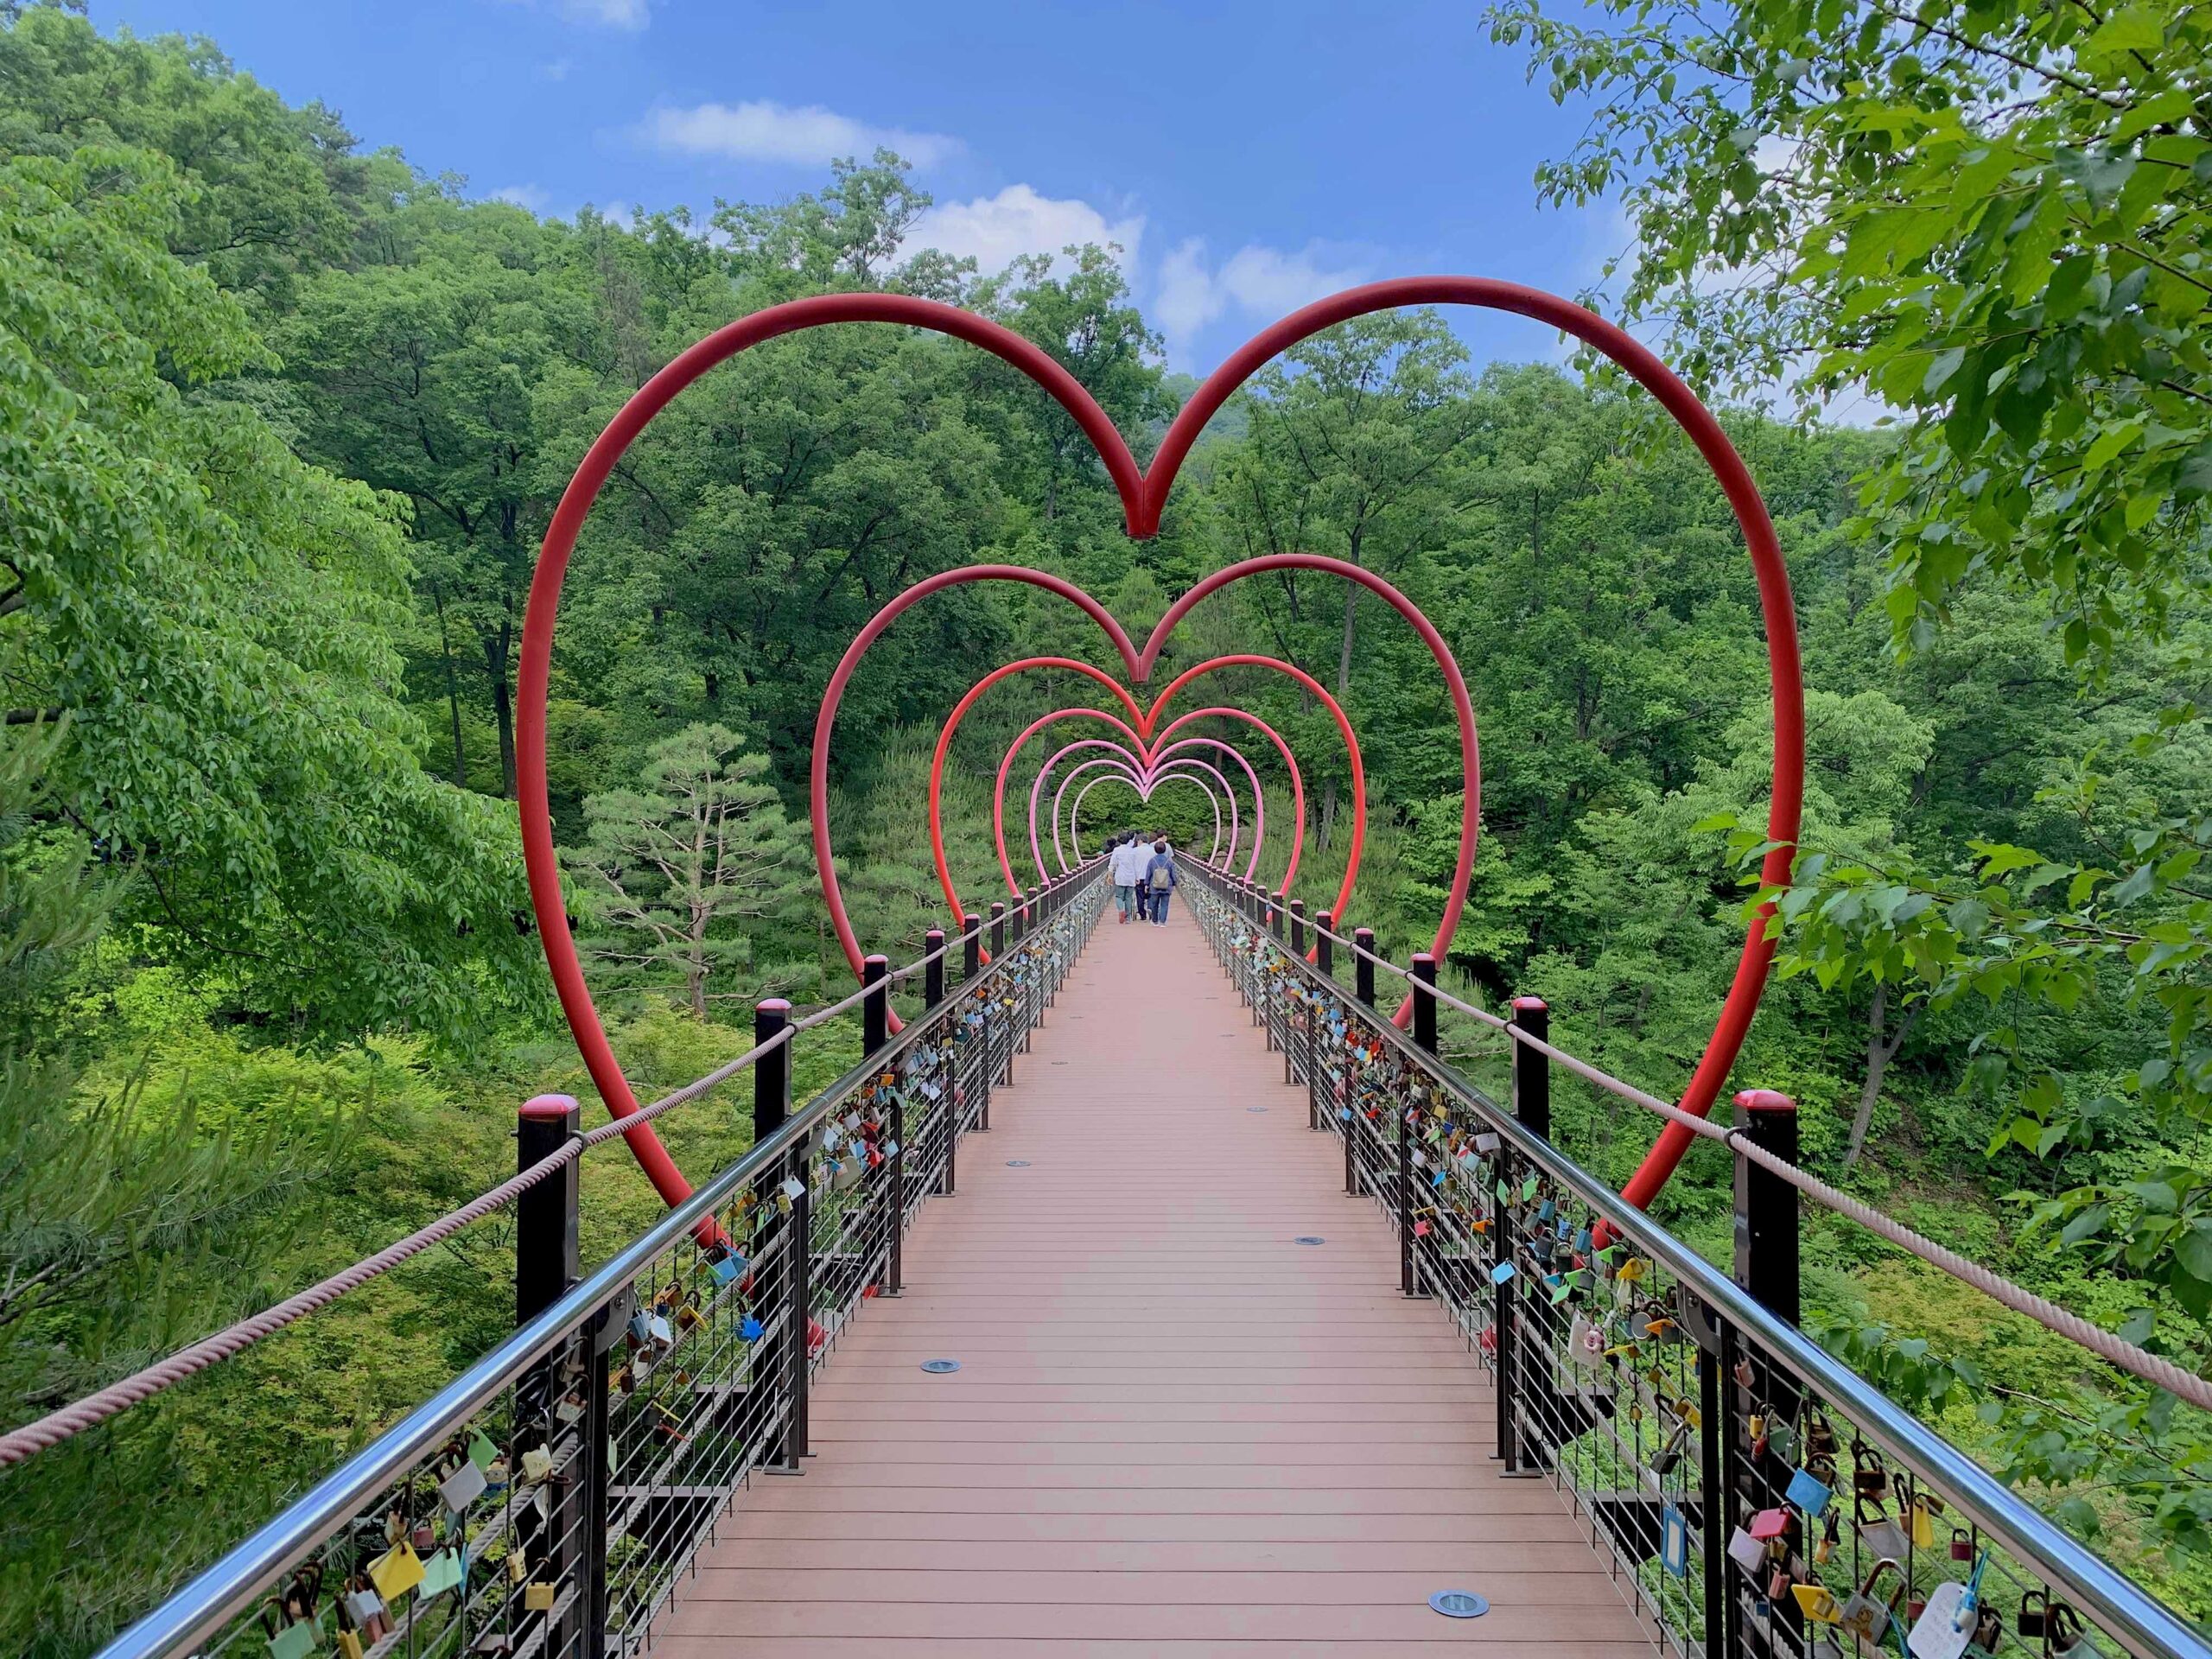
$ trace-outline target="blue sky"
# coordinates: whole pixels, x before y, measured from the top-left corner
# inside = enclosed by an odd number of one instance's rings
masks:
[[[464,174],[478,194],[505,194],[544,213],[775,198],[819,187],[830,157],[887,142],[910,156],[938,202],[923,238],[997,267],[1015,252],[1110,237],[1125,244],[1131,284],[1179,368],[1204,372],[1268,320],[1336,288],[1378,276],[1442,270],[1499,276],[1573,293],[1626,238],[1616,214],[1540,209],[1531,178],[1537,161],[1571,147],[1586,115],[1527,85],[1522,53],[1489,44],[1477,3],[1338,5],[1281,0],[1182,6],[948,3],[740,4],[708,0],[92,0],[98,27],[209,34],[237,62],[295,102],[318,97],[337,108],[366,145],[399,145],[420,168]],[[1469,317],[1459,325],[1479,357],[1558,358],[1555,338],[1531,323]]]

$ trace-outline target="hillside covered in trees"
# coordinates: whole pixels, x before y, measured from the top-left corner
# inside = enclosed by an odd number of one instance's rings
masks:
[[[853,158],[795,197],[547,219],[390,149],[366,154],[310,88],[265,88],[205,41],[130,39],[45,5],[0,8],[0,1387],[11,1426],[343,1263],[505,1173],[517,1101],[583,1083],[531,937],[513,809],[517,633],[539,537],[578,458],[623,400],[686,345],[734,317],[803,294],[874,288],[961,303],[1063,362],[1145,456],[1185,396],[1106,247],[983,272],[911,240],[928,195],[897,155]],[[1947,33],[1866,6],[1713,5],[1673,30],[1624,3],[1563,20],[1514,0],[1492,26],[1597,121],[1538,182],[1561,201],[1625,194],[1644,234],[1620,272],[1630,321],[1716,397],[1782,531],[1805,643],[1812,778],[1796,885],[1781,895],[1783,963],[1734,1076],[1799,1100],[1810,1166],[1922,1229],[2198,1370],[2212,1352],[2212,985],[2204,499],[2212,488],[2207,24],[2188,8],[1981,8]],[[817,703],[838,653],[882,602],[925,575],[982,560],[1031,565],[1079,581],[1137,632],[1208,571],[1295,548],[1379,571],[1438,620],[1468,677],[1484,741],[1483,849],[1446,973],[1465,995],[1541,994],[1570,1047],[1662,1094],[1686,1081],[1727,985],[1752,889],[1771,752],[1752,572],[1719,490],[1646,398],[1585,362],[1472,363],[1444,316],[1405,311],[1323,334],[1255,378],[1200,441],[1153,541],[1132,543],[1091,448],[1062,410],[998,360],[939,337],[873,326],[815,331],[749,351],[681,397],[621,462],[576,550],[553,672],[551,790],[581,935],[639,1087],[682,1083],[736,1051],[753,998],[842,986],[807,854],[804,778]],[[496,1226],[100,1432],[0,1477],[0,1648],[77,1654],[489,1344],[512,1306]],[[1845,1230],[1810,1224],[1808,1297],[1826,1338],[2180,1606],[2212,1612],[2212,1426]],[[1460,798],[1448,703],[1422,646],[1383,607],[1307,574],[1251,582],[1199,608],[1155,678],[1223,650],[1268,650],[1329,685],[1360,732],[1374,822],[1357,916],[1397,956],[1424,945],[1452,870]],[[895,952],[941,918],[923,803],[937,724],[988,661],[1100,648],[1067,607],[963,588],[903,618],[846,694],[832,812],[859,933]],[[946,807],[963,890],[990,894],[989,779],[1009,738],[1079,689],[1034,677],[994,693],[963,728]],[[1237,687],[1298,748],[1309,795],[1304,897],[1324,907],[1344,858],[1347,771],[1327,712],[1276,677]],[[1711,1255],[1727,1249],[1726,1161],[1700,1147],[1658,1210]],[[654,1212],[649,1188],[613,1158],[587,1166],[588,1250],[603,1255]],[[1651,1135],[1579,1096],[1561,1102],[1561,1142],[1618,1181]],[[745,1145],[743,1115],[711,1101],[668,1121],[677,1153],[708,1167]],[[1897,418],[1858,429],[1795,406],[1860,389]],[[676,821],[722,838],[715,868],[653,860]],[[1145,809],[1187,840],[1202,808]],[[1096,793],[1091,836],[1136,809]]]

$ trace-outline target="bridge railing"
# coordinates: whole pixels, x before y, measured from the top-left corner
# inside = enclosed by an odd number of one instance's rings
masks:
[[[1511,1099],[1501,1104],[1438,1058],[1433,963],[1414,961],[1410,1033],[1376,1008],[1371,937],[1332,938],[1253,886],[1185,864],[1194,915],[1291,1080],[1306,1085],[1311,1124],[1343,1144],[1345,1192],[1374,1200],[1398,1234],[1401,1292],[1435,1299],[1492,1376],[1495,1455],[1505,1473],[1548,1481],[1586,1526],[1663,1654],[1742,1659],[1891,1651],[1931,1659],[1978,1653],[2207,1658],[2212,1649],[2171,1610],[2063,1531],[1967,1457],[1798,1331],[1797,1189],[1738,1154],[1733,1271],[1718,1269],[1551,1145],[1548,1057],[1515,1041]],[[1796,1109],[1780,1095],[1738,1096],[1738,1121],[1747,1140],[1796,1161]],[[1544,1040],[1548,1010],[1529,1001],[1515,1007],[1515,1029]]]
[[[517,1211],[518,1327],[512,1336],[112,1643],[105,1655],[443,1659],[467,1655],[619,1659],[647,1651],[697,1557],[755,1479],[794,1471],[807,1452],[810,1380],[866,1300],[900,1292],[905,1230],[922,1202],[956,1189],[961,1141],[988,1122],[992,1089],[1007,1081],[1105,901],[1096,863],[944,944],[915,966],[922,1009],[895,1039],[887,1034],[891,982],[883,957],[868,959],[862,1062],[793,1112],[788,1005],[766,1001],[756,1011],[753,1147],[588,1277],[578,1268],[576,1163],[524,1194]],[[518,1143],[525,1167],[555,1154],[578,1131],[575,1102],[547,1096],[522,1109]]]

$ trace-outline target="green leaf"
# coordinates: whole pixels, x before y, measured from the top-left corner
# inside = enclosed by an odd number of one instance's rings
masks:
[[[2164,43],[2164,29],[2158,11],[2147,6],[2128,6],[2109,16],[2084,42],[2083,51],[2090,55],[2108,56],[2126,53],[2150,53],[2160,50]]]
[[[2193,1278],[2212,1282],[2212,1224],[2199,1223],[2182,1236],[2176,1247],[2175,1258],[2177,1265]]]

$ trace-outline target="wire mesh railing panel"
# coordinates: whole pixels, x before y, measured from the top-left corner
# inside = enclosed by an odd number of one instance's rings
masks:
[[[1045,1011],[1103,907],[1094,873],[1080,874],[1037,906],[1040,919],[974,977],[925,1007],[902,1033],[786,1121],[642,1237],[516,1332],[514,1337],[109,1647],[108,1654],[362,1659],[626,1659],[653,1651],[690,1574],[759,1475],[792,1468],[805,1449],[808,1383],[870,1299],[897,1287],[906,1230],[920,1205],[954,1185],[961,1138],[987,1124],[991,1095]],[[755,1088],[788,1092],[789,1042],[764,1055]]]
[[[1577,1516],[1662,1654],[1747,1659],[1829,1659],[1884,1651],[1928,1659],[1986,1653],[2032,1656],[2212,1654],[2197,1634],[1794,1329],[1794,1247],[1789,1260],[1791,1306],[1781,1316],[1745,1293],[1758,1276],[1741,1257],[1733,1280],[1603,1188],[1529,1127],[1549,1122],[1541,1060],[1505,1106],[1469,1084],[1363,1001],[1274,937],[1262,901],[1230,883],[1205,880],[1191,889],[1204,935],[1248,1007],[1282,1009],[1287,1037],[1302,1022],[1313,1121],[1344,1145],[1345,1192],[1372,1200],[1399,1236],[1402,1290],[1433,1299],[1465,1336],[1493,1382],[1495,1453],[1506,1473],[1547,1481]]]

